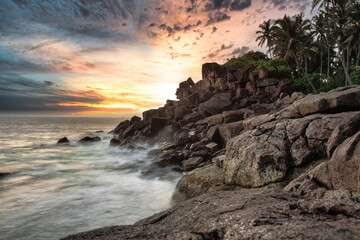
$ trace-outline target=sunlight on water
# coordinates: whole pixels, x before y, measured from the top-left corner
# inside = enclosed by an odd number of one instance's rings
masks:
[[[180,175],[167,169],[161,169],[154,167],[153,171],[142,174],[141,170],[150,165],[151,157],[146,155],[147,150],[122,150],[109,146],[109,141],[112,137],[106,133],[115,127],[119,120],[114,119],[88,118],[28,118],[0,117],[0,173],[11,172],[12,174],[0,177],[0,239],[58,239],[69,234],[105,226],[125,224],[131,224],[143,218],[170,207],[170,199]],[[86,145],[77,144],[76,140],[88,135],[102,137],[102,142]],[[70,139],[71,144],[67,146],[56,145],[56,141],[65,136]],[[105,132],[95,133],[101,129]],[[152,147],[144,145],[147,149]]]

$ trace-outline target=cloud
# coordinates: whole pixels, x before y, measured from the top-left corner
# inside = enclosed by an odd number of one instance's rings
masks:
[[[209,59],[209,60],[214,58],[221,52],[232,48],[233,46],[233,44],[231,44],[227,46],[224,44],[222,44],[219,49],[218,49],[214,51],[209,53],[207,56],[203,57],[203,59]]]
[[[217,12],[213,13],[209,13],[208,15],[208,19],[206,25],[206,26],[220,22],[228,20],[230,20],[231,17],[224,13],[220,12]]]
[[[304,12],[305,10],[311,6],[312,2],[312,0],[263,0],[264,3],[270,2],[269,3],[280,10],[291,9],[292,9]]]
[[[251,6],[251,0],[209,0],[205,5],[205,11],[210,11],[225,10],[236,11],[240,11],[247,8]]]
[[[249,50],[250,48],[246,46],[244,46],[242,47],[240,49],[240,47],[233,50],[230,54],[230,56],[236,55],[238,56],[242,56],[246,54]]]

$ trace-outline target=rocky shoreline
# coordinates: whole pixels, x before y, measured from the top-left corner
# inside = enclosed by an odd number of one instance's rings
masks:
[[[263,68],[257,76],[253,74],[254,66],[250,65],[240,69],[226,68],[215,63],[203,64],[202,79],[196,83],[189,79],[179,84],[176,94],[179,101],[168,100],[163,107],[143,112],[143,119],[135,117],[120,123],[113,131],[114,136],[110,144],[117,147],[136,148],[136,143],[145,141],[164,142],[161,148],[148,154],[154,155],[153,163],[163,167],[172,166],[174,170],[188,172],[178,182],[173,198],[176,206],[129,226],[119,226],[100,229],[69,236],[64,239],[359,239],[360,229],[360,86],[338,88],[327,93],[305,95],[291,90],[292,79],[275,79]]]

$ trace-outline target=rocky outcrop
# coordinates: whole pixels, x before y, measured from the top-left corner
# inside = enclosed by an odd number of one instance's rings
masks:
[[[238,191],[217,192],[203,195],[183,202],[167,210],[147,218],[129,226],[118,226],[103,228],[69,236],[63,239],[73,240],[80,239],[357,239],[360,235],[360,205],[353,200],[350,195],[348,199],[337,199],[336,196],[331,196],[327,199],[317,200],[309,199],[282,190],[260,189],[246,189]]]
[[[78,142],[83,143],[90,143],[97,142],[101,141],[101,138],[97,136],[93,137],[92,137],[87,136],[83,138],[78,141]]]
[[[70,143],[70,142],[67,137],[62,137],[64,138],[59,139],[57,143],[58,144],[66,144]]]

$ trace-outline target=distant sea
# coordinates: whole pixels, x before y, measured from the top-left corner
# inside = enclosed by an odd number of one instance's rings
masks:
[[[144,150],[122,150],[116,147],[110,147],[109,142],[112,137],[108,132],[116,126],[120,120],[115,118],[44,117],[28,117],[0,116],[0,173],[9,172],[13,173],[0,178],[0,239],[58,239],[70,234],[102,227],[114,225],[132,224],[141,219],[170,207],[170,199],[180,175],[167,169],[160,169],[150,165],[151,157],[147,155],[147,151],[157,147],[143,144]],[[76,141],[85,136],[101,136],[102,141],[94,144],[80,144]],[[57,140],[65,136],[72,142],[69,146],[56,144]]]

